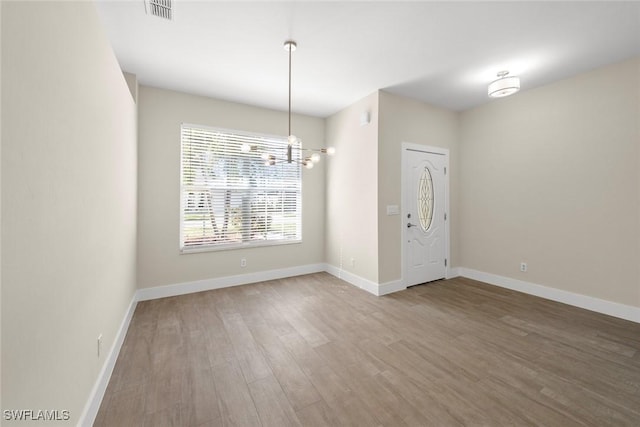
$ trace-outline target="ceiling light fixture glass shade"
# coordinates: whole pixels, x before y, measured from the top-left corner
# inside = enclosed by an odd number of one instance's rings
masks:
[[[509,71],[501,71],[497,73],[498,79],[489,84],[488,89],[488,96],[493,98],[497,98],[504,97],[514,94],[520,90],[520,81],[519,77],[513,76],[508,76]]]

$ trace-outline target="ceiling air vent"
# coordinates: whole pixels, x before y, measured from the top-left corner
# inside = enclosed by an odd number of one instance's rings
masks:
[[[156,16],[164,19],[171,20],[173,19],[173,13],[172,6],[173,0],[144,0],[146,12],[147,14]]]

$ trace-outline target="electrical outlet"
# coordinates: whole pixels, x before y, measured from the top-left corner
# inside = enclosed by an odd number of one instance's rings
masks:
[[[97,338],[97,357],[100,358],[102,353],[102,334],[100,334]]]
[[[240,262],[240,266],[243,268],[247,266],[247,262],[246,258],[241,258]]]
[[[520,264],[520,271],[523,272],[527,272],[527,264],[528,263],[522,262]]]

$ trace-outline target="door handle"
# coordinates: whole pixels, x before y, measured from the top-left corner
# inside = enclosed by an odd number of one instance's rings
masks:
[[[418,226],[415,224],[407,223],[407,228],[416,227]]]

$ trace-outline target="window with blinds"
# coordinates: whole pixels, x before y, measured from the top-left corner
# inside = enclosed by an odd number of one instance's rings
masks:
[[[280,159],[286,153],[287,141],[286,137],[253,134],[239,131],[184,124],[181,129],[181,205],[180,238],[181,251],[224,249],[246,246],[277,244],[301,241],[301,181],[300,150],[293,150],[294,163],[279,162],[274,165],[266,165],[262,157],[265,153],[275,155]]]

